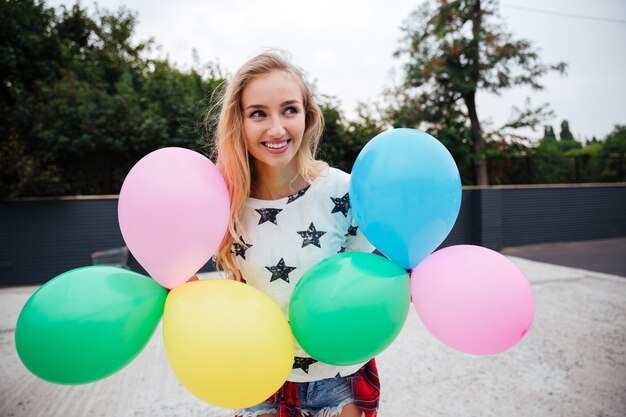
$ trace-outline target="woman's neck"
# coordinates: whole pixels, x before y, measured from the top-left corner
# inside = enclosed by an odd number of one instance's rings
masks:
[[[274,200],[284,198],[295,193],[308,185],[295,167],[276,168],[264,166],[255,166],[255,178],[252,184],[251,197],[266,200]]]

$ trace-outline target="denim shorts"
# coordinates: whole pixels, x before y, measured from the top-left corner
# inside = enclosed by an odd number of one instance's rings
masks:
[[[330,417],[338,415],[344,406],[354,402],[351,385],[346,377],[337,377],[311,382],[297,383],[299,397],[301,405],[301,409],[304,416],[317,417]],[[256,417],[263,414],[271,414],[276,415],[278,411],[279,403],[275,402],[266,401],[255,406],[239,410],[235,410],[235,417]]]

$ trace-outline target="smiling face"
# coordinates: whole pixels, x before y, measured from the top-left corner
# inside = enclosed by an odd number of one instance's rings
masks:
[[[294,158],[302,144],[305,127],[305,112],[301,88],[289,73],[282,71],[275,71],[258,76],[251,80],[242,92],[242,107],[245,133],[248,151],[253,158],[255,166],[259,170],[272,169],[287,169],[291,171],[297,170],[296,163]]]

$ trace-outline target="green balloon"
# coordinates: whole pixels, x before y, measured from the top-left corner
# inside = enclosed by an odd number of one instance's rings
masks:
[[[318,263],[304,274],[296,286],[290,302],[289,313],[290,324],[298,342],[305,352],[321,362],[336,365],[349,365],[367,361],[381,352],[396,338],[402,328],[407,316],[410,303],[410,282],[408,274],[404,269],[387,259],[377,255],[366,253],[350,252],[333,256]]]
[[[159,323],[168,291],[150,278],[125,269],[107,266],[91,266],[72,270],[58,276],[45,284],[32,295],[23,308],[17,320],[15,339],[18,355],[27,369],[37,376],[50,382],[64,384],[81,384],[95,381],[115,373],[133,360],[147,343]]]

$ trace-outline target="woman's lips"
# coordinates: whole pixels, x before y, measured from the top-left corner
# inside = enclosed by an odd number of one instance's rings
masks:
[[[291,141],[289,138],[284,140],[275,140],[262,142],[262,144],[267,151],[274,154],[279,154],[285,152],[288,146]]]

